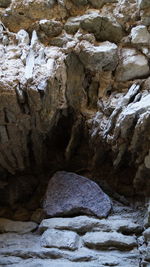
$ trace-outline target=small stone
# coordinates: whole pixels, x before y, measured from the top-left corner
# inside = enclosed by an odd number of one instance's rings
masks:
[[[106,249],[114,247],[120,250],[125,249],[131,250],[132,249],[137,246],[136,240],[135,237],[130,236],[126,236],[122,234],[114,232],[110,233],[100,232],[95,232],[91,233],[87,233],[83,238],[83,240],[86,246],[90,248],[102,249]]]
[[[40,20],[39,24],[40,30],[44,32],[48,37],[54,37],[59,35],[62,31],[62,29],[63,27],[61,22],[53,20],[49,20],[43,19],[45,20]]]
[[[51,247],[63,249],[76,250],[78,247],[79,240],[79,236],[75,233],[71,231],[62,231],[51,229],[46,231],[45,231],[43,235],[42,234],[41,242],[41,246],[46,247]]]
[[[69,34],[74,34],[78,31],[80,27],[80,23],[82,18],[80,17],[75,17],[73,18],[69,18],[64,26],[65,31]]]
[[[133,27],[131,31],[131,42],[134,44],[149,44],[150,42],[150,34],[147,29],[147,27],[143,25],[138,25],[140,26]]]
[[[111,202],[109,198],[101,189],[96,183],[85,177],[76,174],[63,171],[61,172],[56,172],[49,182],[48,187],[44,199],[43,207],[46,214],[50,217],[65,215],[82,214],[95,215],[100,218],[107,217],[111,209]]]
[[[30,222],[13,221],[8,219],[2,218],[0,218],[0,233],[11,232],[20,233],[22,234],[30,232],[36,229],[37,228],[37,224],[33,222],[28,221]]]
[[[22,44],[20,43],[24,44],[29,45],[30,40],[29,35],[26,31],[22,29],[22,30],[19,31],[16,36],[17,39],[19,44]]]

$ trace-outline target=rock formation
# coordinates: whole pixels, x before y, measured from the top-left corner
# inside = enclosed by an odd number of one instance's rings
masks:
[[[125,205],[131,205],[140,206],[139,201],[144,208],[150,196],[150,62],[150,0],[24,0],[0,0],[0,69],[0,212],[0,216],[7,218],[2,220],[34,221],[38,224],[45,216],[41,205],[50,178],[58,171],[72,172],[90,179],[97,183],[108,196]],[[144,234],[136,242],[132,235],[126,240],[120,231],[109,235],[85,233],[81,243],[87,248],[114,247],[118,250],[120,240],[123,249],[134,250],[142,255],[137,257],[139,266],[148,266],[150,261],[149,250],[149,230],[144,229]],[[63,252],[63,256],[59,254],[59,241],[49,247],[57,247],[57,251],[49,252],[52,257],[82,259]],[[58,232],[53,229],[51,240],[45,232],[41,242],[45,248],[53,240],[53,235],[57,239]],[[70,246],[73,250],[80,246],[81,239],[73,232],[69,238],[73,240]],[[126,264],[113,258],[110,264],[122,267]],[[17,253],[9,252],[16,264],[20,264]],[[149,207],[145,217],[144,227],[149,227]],[[131,261],[126,266],[136,266],[136,263]],[[2,265],[10,266],[5,261],[5,254]],[[40,254],[46,255],[45,249]],[[104,266],[110,263],[104,262]],[[66,238],[64,244],[68,243]]]

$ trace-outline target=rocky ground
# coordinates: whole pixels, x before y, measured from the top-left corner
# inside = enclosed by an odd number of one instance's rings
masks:
[[[74,217],[43,219],[39,225],[33,222],[17,222],[5,219],[0,219],[0,266],[14,267],[17,266],[21,267],[26,266],[30,267],[37,266],[45,267],[49,266],[54,267],[64,266],[73,267],[101,267],[106,266],[129,267],[146,267],[150,266],[150,228],[146,228],[150,225],[150,212],[145,217],[145,211],[142,206],[136,207],[126,206],[119,203],[120,202],[113,201],[113,212],[105,219],[97,219],[96,217],[84,216],[78,216]]]

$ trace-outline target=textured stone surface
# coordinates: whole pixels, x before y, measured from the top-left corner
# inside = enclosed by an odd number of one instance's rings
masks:
[[[116,67],[118,62],[117,47],[114,43],[106,42],[100,43],[99,45],[95,46],[94,46],[86,41],[81,41],[81,42],[76,49],[77,49],[77,52],[82,63],[84,64],[85,68],[89,69],[92,71],[103,71],[101,70],[108,71],[113,71]]]
[[[128,231],[125,235],[115,232],[121,230],[117,225],[126,225],[126,229],[130,225],[134,225],[136,221],[139,226],[142,227],[141,220],[142,216],[141,209],[135,211],[130,207],[124,206],[114,201],[114,213],[106,219],[100,220],[93,217],[83,216],[68,218],[54,218],[45,220],[41,223],[40,230],[33,233],[26,234],[16,233],[5,233],[0,235],[0,265],[5,266],[27,266],[36,266],[39,264],[42,266],[63,266],[62,264],[70,266],[92,266],[113,266],[126,267],[130,266],[133,267],[138,266],[142,253],[142,236],[140,236],[141,241],[139,243],[140,253],[136,247],[137,243],[132,250],[130,246],[133,240],[139,239],[139,232],[133,236],[133,232]],[[101,241],[107,243],[107,247],[104,248],[99,246],[97,250],[89,248],[84,245],[84,238],[88,235],[90,236],[89,241],[92,237],[93,241],[101,235]],[[148,246],[144,253],[145,260],[148,259]],[[97,224],[99,222],[99,227],[98,232],[93,232],[94,228]],[[70,250],[75,246],[79,248],[75,250]],[[78,237],[77,231],[80,235],[80,242]],[[53,228],[59,226],[59,230]],[[86,236],[82,234],[86,232]],[[117,227],[114,228],[115,223]],[[67,248],[63,248],[64,245]],[[57,244],[58,248],[55,247]],[[106,241],[107,238],[110,239]]]
[[[54,230],[50,229],[50,230],[45,231],[43,235],[42,234],[41,242],[41,246],[48,247],[62,248],[63,249],[76,250],[78,247],[79,240],[79,236],[75,233],[71,231],[64,231]]]
[[[133,233],[141,233],[143,229],[142,228],[139,224],[134,223],[127,219],[123,218],[121,220],[120,216],[109,217],[109,219],[101,219],[101,220],[94,218],[86,216],[76,216],[78,217],[70,218],[58,218],[44,219],[39,226],[40,231],[42,232],[48,229],[53,229],[53,228],[61,230],[70,230],[82,233],[89,231],[104,231],[109,232],[112,230],[128,234]]]
[[[108,247],[114,247],[121,250],[124,249],[132,249],[132,248],[137,246],[136,240],[135,238],[130,236],[130,237],[117,233],[105,233],[95,232],[93,233],[87,233],[83,238],[85,245],[89,247],[89,248],[93,248],[108,249]]]
[[[51,217],[65,215],[69,215],[80,213],[95,215],[100,218],[108,216],[111,209],[111,202],[108,196],[101,190],[97,184],[82,176],[80,176],[74,173],[64,172],[57,172],[50,180],[48,186],[44,199],[43,207],[47,215]]]
[[[81,28],[89,32],[95,33],[94,34],[97,40],[104,41],[109,40],[107,41],[114,42],[119,42],[124,35],[124,33],[121,26],[120,25],[112,16],[103,16],[101,15],[97,12],[89,12],[89,14],[84,16],[80,18],[81,22]]]
[[[132,27],[131,34],[131,40],[133,44],[141,44],[139,43],[145,44],[149,44],[150,42],[150,34],[147,29],[147,27],[143,25],[138,25],[140,26],[137,26],[133,28]]]

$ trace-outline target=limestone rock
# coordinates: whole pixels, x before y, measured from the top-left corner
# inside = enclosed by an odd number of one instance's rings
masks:
[[[95,215],[100,218],[108,216],[111,209],[111,202],[108,196],[101,190],[97,184],[90,180],[82,176],[73,173],[63,172],[57,172],[50,180],[48,186],[44,199],[43,206],[47,216],[51,217],[64,215],[81,214],[81,213]]]
[[[17,34],[16,38],[17,38],[19,44],[22,43],[28,45],[30,41],[29,35],[26,31],[22,29],[23,30],[20,30]]]
[[[37,228],[37,224],[33,222],[29,222],[13,221],[3,218],[0,218],[0,233],[11,232],[19,233],[22,234],[30,232],[36,229]]]
[[[84,233],[90,231],[107,231],[105,232],[115,231],[127,234],[134,233],[141,233],[143,229],[140,225],[133,222],[128,219],[121,218],[116,216],[109,216],[109,219],[102,219],[100,220],[92,217],[84,216],[76,216],[78,217],[70,218],[56,218],[44,219],[39,226],[39,230],[42,232],[48,229],[68,230],[75,231],[79,233]]]
[[[118,233],[112,232],[114,233],[106,233],[95,232],[91,233],[87,233],[83,238],[85,245],[89,247],[89,248],[104,249],[108,249],[108,247],[114,247],[121,250],[124,249],[132,249],[137,246],[136,240],[134,237],[128,236],[123,235]]]
[[[140,26],[137,26],[133,28],[132,27],[131,34],[131,42],[134,44],[149,44],[150,42],[150,34],[147,29],[147,27],[143,25],[138,25]]]
[[[44,219],[39,226],[39,230],[42,231],[44,231],[48,229],[52,229],[67,230],[75,231],[80,233],[84,232],[83,233],[91,230],[95,227],[98,226],[100,221],[98,219],[86,216],[76,216],[78,217],[70,218],[58,218]]]
[[[150,70],[149,69],[148,61],[146,57],[139,53],[134,49],[128,49],[126,48],[122,50],[121,60],[119,66],[117,67],[116,78],[119,81],[126,81],[131,80],[137,78],[143,77],[148,75]]]
[[[117,50],[117,46],[113,43],[108,42],[108,41],[101,43],[100,43],[96,46],[95,46],[90,43],[86,41],[81,41],[81,42],[77,47],[76,49],[78,54],[81,61],[85,67],[86,68],[92,71],[94,70],[97,71],[102,71],[102,70],[106,71],[113,70],[116,68],[118,61]]]
[[[62,231],[51,229],[46,231],[45,231],[43,235],[42,236],[41,241],[41,245],[45,247],[51,247],[67,249],[72,250],[76,250],[78,247],[79,240],[79,236],[75,233],[71,231]]]

